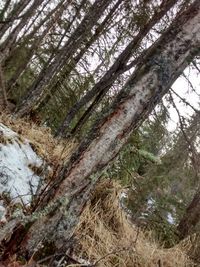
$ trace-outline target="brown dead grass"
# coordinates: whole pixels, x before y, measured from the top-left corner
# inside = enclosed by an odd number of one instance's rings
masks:
[[[125,214],[119,206],[119,196],[122,190],[118,183],[105,180],[98,185],[96,190],[90,203],[89,203],[81,217],[81,220],[76,231],[77,235],[80,240],[80,249],[76,253],[81,257],[87,259],[92,263],[99,263],[94,266],[107,267],[161,267],[185,267],[194,266],[189,259],[184,251],[183,247],[178,245],[172,248],[168,249],[161,248],[150,236],[150,234],[142,232],[139,228],[135,227],[128,219]]]
[[[14,118],[9,114],[2,113],[4,114],[0,114],[0,122],[2,123],[14,131],[18,133],[23,140],[24,138],[29,140],[34,151],[44,159],[52,166],[57,166],[62,164],[63,162],[68,160],[70,156],[73,149],[75,149],[76,145],[75,141],[71,140],[68,142],[65,140],[59,140],[53,137],[50,128],[39,126],[34,123],[24,119],[18,119]]]
[[[152,239],[148,233],[144,233],[130,222],[126,215],[119,206],[119,196],[122,190],[121,186],[117,183],[112,181],[104,180],[97,186],[91,201],[87,206],[81,217],[79,224],[77,227],[76,232],[80,245],[75,254],[82,258],[86,259],[92,263],[96,263],[95,267],[160,267],[185,267],[194,266],[187,256],[185,251],[191,250],[191,244],[187,241],[170,249],[163,249]],[[62,140],[58,140],[53,137],[49,128],[39,126],[23,119],[17,119],[10,117],[12,115],[0,114],[0,122],[17,132],[22,139],[25,138],[31,141],[33,147],[39,155],[45,159],[52,166],[58,166],[68,159],[72,151],[76,147],[76,143],[72,141],[68,142]]]

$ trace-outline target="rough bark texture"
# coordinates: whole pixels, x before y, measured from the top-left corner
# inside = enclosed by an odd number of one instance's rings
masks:
[[[114,63],[111,67],[94,87],[89,91],[71,108],[59,129],[56,136],[64,136],[67,131],[67,129],[77,113],[82,107],[86,105],[96,96],[95,100],[80,120],[79,127],[82,125],[86,118],[88,118],[98,104],[108,91],[119,76],[127,70],[126,65],[133,53],[139,46],[141,42],[145,36],[149,31],[176,2],[176,0],[168,0],[170,1],[165,1],[161,4],[159,12],[155,12],[155,14],[146,25],[143,26],[137,35],[117,58]]]
[[[155,106],[186,67],[199,52],[200,42],[200,10],[199,1],[195,1],[184,13],[179,16],[169,29],[149,50],[148,56],[144,59],[143,63],[133,74],[118,96],[115,102],[102,119],[95,125],[87,139],[82,143],[77,151],[72,157],[68,165],[64,168],[60,174],[60,179],[53,185],[56,192],[53,201],[59,203],[55,210],[33,224],[29,231],[24,247],[30,252],[43,240],[54,241],[57,247],[61,247],[72,236],[74,228],[95,184],[99,179],[98,171],[101,171],[118,153],[132,132]]]

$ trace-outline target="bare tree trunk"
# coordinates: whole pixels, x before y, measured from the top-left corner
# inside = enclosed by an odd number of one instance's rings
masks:
[[[67,66],[66,70],[61,74],[61,77],[57,78],[57,82],[52,86],[48,93],[40,103],[36,110],[37,112],[41,110],[43,106],[47,105],[50,100],[52,95],[55,94],[59,87],[59,84],[61,84],[68,78],[70,74],[74,69],[83,56],[87,51],[90,46],[96,41],[105,29],[107,23],[111,20],[114,13],[122,2],[124,0],[118,0],[109,13],[105,18],[101,24],[96,28],[95,33],[96,34],[93,34],[85,45],[81,50],[71,61]]]
[[[45,0],[35,0],[31,6],[26,12],[19,23],[8,36],[6,40],[1,44],[0,49],[2,56],[1,60],[4,61],[9,56],[10,52],[13,48],[12,48],[14,45],[17,37],[19,33],[23,28],[28,23],[31,18],[35,13],[37,9],[42,3]]]
[[[108,109],[103,118],[96,122],[88,137],[80,145],[78,149],[72,156],[70,161],[62,170],[59,177],[48,191],[51,198],[54,195],[53,199],[45,209],[46,214],[38,219],[30,228],[24,240],[23,247],[30,253],[34,251],[38,244],[52,241],[58,249],[67,244],[79,219],[79,217],[85,205],[86,201],[90,198],[90,194],[100,177],[99,172],[112,160],[116,157],[122,147],[127,141],[131,133],[147,116],[183,71],[199,52],[200,42],[200,9],[199,0],[196,0],[186,11],[179,15],[169,28],[149,50],[148,56],[145,57],[143,62],[132,75],[113,103]]]
[[[64,137],[67,132],[66,130],[69,130],[68,127],[74,118],[77,113],[80,109],[91,101],[96,96],[95,100],[92,104],[87,110],[86,112],[81,118],[77,125],[76,129],[81,127],[87,119],[92,113],[98,104],[108,91],[111,87],[116,79],[123,73],[127,70],[126,65],[133,53],[139,46],[141,42],[145,36],[149,31],[167,12],[176,2],[176,0],[168,0],[170,1],[165,1],[161,4],[159,12],[155,14],[149,22],[145,25],[142,28],[138,34],[129,44],[125,49],[118,57],[112,66],[94,87],[89,91],[71,108],[63,122],[57,132],[57,136]]]
[[[180,237],[180,239],[182,239],[186,237],[193,232],[195,228],[200,221],[200,188],[198,188],[192,200],[189,204],[184,214],[177,227],[178,232]],[[191,161],[193,168],[195,172],[196,179],[199,184],[200,180],[200,155],[197,151],[194,145],[194,141],[196,140],[197,134],[199,130],[199,125],[200,121],[199,120],[200,114],[196,113],[193,117],[193,119],[190,127],[188,129],[191,136],[192,133],[193,140],[186,135],[184,131],[183,132],[185,138],[187,142],[188,149],[191,155]],[[194,133],[190,130],[194,127],[195,131]]]
[[[186,211],[177,228],[180,238],[181,239],[183,239],[189,235],[194,230],[195,226],[199,223],[200,219],[200,189],[198,189],[191,202],[187,208]]]
[[[26,8],[30,1],[31,0],[23,0],[19,2],[16,6],[11,12],[6,19],[6,21],[0,23],[1,27],[0,25],[0,40],[1,40],[3,36],[12,24],[14,21],[18,19],[22,11]]]
[[[57,20],[60,16],[66,6],[62,4],[65,0],[64,1],[60,2],[45,18],[33,31],[31,35],[29,38],[33,37],[36,32],[44,23],[47,20],[51,17],[51,21],[50,19],[46,26],[46,27],[41,35],[35,39],[35,40],[30,48],[24,61],[17,69],[10,79],[7,83],[7,92],[9,92],[13,90],[14,88],[14,86],[19,78],[23,73],[30,62],[31,59],[42,42],[51,29],[57,22]],[[26,40],[27,42],[27,38],[25,38]],[[54,13],[55,11],[55,15]]]
[[[11,0],[7,0],[5,3],[5,4],[1,12],[0,13],[0,21],[1,23],[4,19],[4,16],[9,7],[9,6],[11,2]]]
[[[53,61],[48,68],[44,68],[41,72],[38,78],[28,90],[28,93],[24,97],[18,107],[16,114],[19,117],[21,117],[29,114],[32,109],[37,106],[43,97],[45,87],[49,85],[50,82],[53,78],[66,63],[72,57],[76,50],[80,47],[86,42],[88,35],[93,27],[97,22],[102,15],[105,10],[110,4],[112,0],[96,0],[80,24],[76,29],[64,46],[58,53],[55,57]]]

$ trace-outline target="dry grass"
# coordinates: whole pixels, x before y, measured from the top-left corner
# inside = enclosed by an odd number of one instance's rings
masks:
[[[79,224],[76,229],[76,233],[79,240],[79,245],[75,254],[82,258],[86,259],[100,267],[177,267],[185,267],[194,266],[189,260],[185,252],[190,250],[191,246],[190,242],[185,242],[170,249],[163,249],[151,238],[149,234],[141,231],[130,222],[126,217],[126,215],[119,206],[119,198],[122,188],[115,182],[103,180],[97,187],[90,202],[87,206],[81,217]],[[14,119],[9,115],[2,114],[0,117],[0,122],[9,127],[20,135],[22,139],[25,138],[29,139],[37,153],[44,158],[52,166],[56,166],[61,165],[64,161],[68,159],[72,151],[76,146],[75,142],[68,142],[61,140],[57,140],[53,137],[49,128],[44,127],[40,127],[33,123],[20,119]]]
[[[92,200],[88,205],[81,217],[81,220],[76,230],[78,238],[80,238],[80,247],[78,252],[79,256],[89,260],[92,263],[98,262],[98,264],[94,266],[107,267],[161,267],[176,267],[194,266],[189,260],[182,247],[178,245],[170,249],[164,249],[158,246],[155,241],[151,239],[150,235],[141,231],[136,227],[127,219],[125,213],[120,209],[118,200],[121,191],[121,187],[117,183],[108,181],[102,181],[97,187]]]
[[[74,141],[70,140],[70,142],[66,142],[66,140],[60,140],[56,139],[52,136],[50,128],[44,127],[39,126],[34,123],[24,119],[17,119],[8,114],[2,113],[0,116],[0,122],[19,134],[22,139],[25,138],[29,140],[31,144],[34,151],[44,159],[52,166],[56,166],[60,165],[69,158],[73,149],[75,149],[76,145]]]

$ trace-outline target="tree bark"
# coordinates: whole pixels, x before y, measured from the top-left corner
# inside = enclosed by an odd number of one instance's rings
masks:
[[[1,22],[0,25],[1,25],[0,28],[0,40],[1,40],[3,36],[15,20],[19,19],[19,15],[20,16],[22,11],[26,8],[30,1],[31,0],[23,0],[21,1],[17,4],[15,8],[13,8],[13,9],[6,19],[6,21]]]
[[[16,40],[19,33],[23,28],[29,22],[31,18],[35,13],[37,9],[42,3],[45,0],[35,0],[29,9],[26,11],[21,20],[19,23],[8,36],[6,40],[1,44],[0,49],[2,56],[1,60],[2,62],[6,60],[6,59],[9,55],[11,51],[12,50]]]
[[[48,93],[40,103],[36,110],[38,113],[42,108],[43,106],[47,105],[50,100],[52,95],[58,90],[60,84],[61,84],[68,78],[70,74],[74,69],[83,56],[87,51],[90,46],[96,41],[105,29],[107,23],[111,20],[114,13],[117,9],[123,0],[118,0],[109,13],[105,18],[101,24],[96,28],[95,32],[90,38],[83,48],[81,50],[71,61],[67,66],[65,71],[61,74],[61,77],[57,78],[57,82],[52,86]]]
[[[76,29],[64,46],[58,53],[55,57],[53,61],[48,68],[44,68],[41,72],[38,78],[28,90],[28,93],[24,97],[18,107],[16,111],[16,116],[21,117],[29,114],[31,110],[35,108],[40,102],[44,95],[44,89],[48,86],[50,82],[53,78],[74,54],[76,50],[80,47],[86,42],[88,35],[93,27],[106,9],[110,4],[112,0],[96,0],[80,24]]]
[[[183,239],[189,235],[194,230],[195,226],[199,223],[200,219],[200,189],[198,189],[191,202],[187,208],[186,211],[177,228],[179,235],[180,239]]]
[[[7,83],[7,92],[11,93],[10,92],[16,87],[14,87],[17,81],[21,75],[22,75],[34,54],[46,36],[54,25],[55,24],[57,23],[57,20],[60,16],[66,6],[62,3],[66,0],[64,0],[58,4],[45,18],[38,26],[34,28],[33,32],[31,33],[31,37],[29,34],[29,38],[34,37],[34,35],[41,26],[50,18],[51,18],[48,22],[45,29],[43,30],[42,34],[35,39],[30,49],[29,50],[25,59],[22,63],[17,69],[10,79]],[[25,38],[25,41],[28,41],[27,38]]]
[[[118,57],[114,63],[111,67],[100,80],[99,82],[95,84],[93,88],[86,93],[75,105],[71,108],[57,132],[57,136],[63,137],[67,134],[68,127],[76,115],[84,105],[85,106],[96,96],[95,100],[87,110],[78,123],[75,129],[80,128],[92,113],[101,100],[106,94],[109,90],[118,77],[127,70],[126,65],[133,53],[139,46],[141,42],[146,35],[149,31],[167,12],[176,2],[176,0],[170,0],[168,1],[163,1],[160,7],[160,11],[155,13],[155,14],[146,25],[143,26],[137,35],[129,44],[125,49]],[[74,133],[75,131],[71,132]]]
[[[108,163],[116,157],[122,147],[127,141],[131,133],[147,116],[183,71],[199,52],[200,44],[200,9],[199,0],[195,0],[186,11],[179,15],[169,28],[149,50],[148,54],[144,59],[143,63],[137,68],[116,98],[114,102],[103,115],[103,118],[96,122],[88,137],[82,142],[77,150],[72,156],[69,162],[61,171],[59,177],[48,191],[51,198],[55,189],[53,200],[48,205],[54,205],[54,209],[49,211],[46,209],[47,213],[36,221],[29,230],[23,244],[30,256],[39,243],[47,241],[55,242],[56,247],[59,248],[67,244],[79,219],[79,217],[95,185],[100,177],[99,172],[108,165]]]

